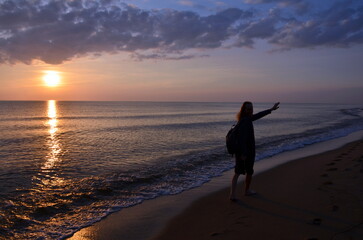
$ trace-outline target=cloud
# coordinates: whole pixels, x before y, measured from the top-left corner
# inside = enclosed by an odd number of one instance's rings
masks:
[[[239,31],[238,38],[234,46],[239,47],[248,47],[252,48],[254,44],[254,39],[268,39],[276,33],[277,29],[277,24],[284,20],[280,16],[279,10],[273,10],[275,11],[270,11],[269,15],[250,21],[247,23],[240,26]]]
[[[131,54],[131,58],[137,61],[148,60],[146,59],[159,60],[181,60],[192,59],[196,58],[209,57],[209,55],[199,55],[191,54],[183,55],[185,54],[173,55],[168,54],[156,53],[144,54],[135,52]]]
[[[55,1],[44,4],[39,0],[36,5],[24,0],[2,2],[0,6],[0,63],[14,63],[21,62],[29,64],[36,59],[52,64],[58,64],[76,57],[82,56],[92,53],[114,53],[122,51],[131,52],[142,50],[158,49],[172,53],[193,48],[216,48],[221,46],[231,35],[230,29],[235,22],[251,16],[250,12],[238,9],[229,9],[206,17],[202,17],[195,13],[175,10],[146,11],[123,4],[118,4],[111,1],[83,1],[79,0],[69,1]]]
[[[355,8],[349,4],[354,1],[347,1],[345,2],[339,2],[333,5],[328,9],[317,14],[315,18],[302,21],[298,21],[296,20],[287,22],[284,26],[280,27],[276,32],[269,40],[269,42],[280,46],[281,49],[304,48],[313,48],[321,46],[332,47],[348,47],[354,44],[363,44],[363,5]]]
[[[295,17],[286,17],[281,10],[275,9],[264,12],[260,10],[250,10],[231,8],[206,16],[202,16],[194,12],[168,9],[160,10],[144,10],[112,0],[69,0],[65,1],[57,0],[53,1],[37,0],[0,0],[0,63],[14,64],[19,63],[31,64],[33,60],[39,60],[51,64],[58,64],[79,57],[109,53],[128,52],[135,60],[152,59],[190,59],[199,55],[185,55],[185,51],[196,49],[212,49],[224,47],[253,47],[255,40],[262,39],[274,45],[279,49],[308,48],[328,46],[333,47],[348,47],[353,44],[361,44],[363,40],[363,6],[350,1],[340,2],[315,15],[307,15],[299,20]],[[255,3],[263,3],[304,4],[302,0],[292,1],[284,0],[256,0]]]
[[[311,8],[311,4],[305,0],[245,0],[246,3],[253,4],[277,4],[282,7],[291,7],[295,9],[296,13],[301,14],[307,13],[310,8]]]
[[[186,6],[187,6],[191,7],[195,5],[196,4],[191,1],[187,0],[182,0],[184,1],[179,1],[179,4]]]
[[[206,6],[202,5],[192,1],[186,0],[181,0],[183,1],[178,1],[179,4],[186,7],[194,8],[199,10],[210,11],[210,8]]]

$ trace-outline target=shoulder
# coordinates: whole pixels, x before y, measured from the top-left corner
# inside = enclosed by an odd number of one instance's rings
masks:
[[[242,127],[250,124],[251,122],[252,124],[252,121],[250,117],[245,117],[241,118],[241,119],[238,123],[238,125],[242,126]]]
[[[248,116],[246,116],[242,118],[241,119],[239,122],[244,123],[251,121],[252,118]]]

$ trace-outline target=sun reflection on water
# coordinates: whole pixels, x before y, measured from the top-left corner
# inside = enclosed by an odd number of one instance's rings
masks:
[[[60,165],[62,161],[62,156],[61,158],[62,151],[62,147],[59,138],[58,120],[57,105],[57,101],[53,100],[49,100],[47,107],[47,115],[48,119],[45,123],[48,127],[48,135],[46,144],[48,149],[47,154],[45,157],[45,161],[41,167],[40,172],[33,178],[38,182],[37,186],[44,190],[51,188],[60,188],[65,184],[64,179],[60,177],[61,171]]]
[[[44,161],[40,167],[39,171],[32,178],[32,183],[33,187],[31,188],[30,192],[23,196],[22,200],[23,204],[27,203],[25,212],[28,214],[30,219],[46,216],[52,213],[52,211],[56,212],[59,207],[57,206],[62,206],[62,204],[66,204],[68,200],[65,199],[59,194],[67,184],[67,180],[62,177],[62,145],[59,138],[59,130],[58,121],[59,115],[57,112],[57,102],[54,100],[49,100],[47,103],[46,113],[47,119],[44,123],[48,128],[45,136],[46,140],[45,144],[46,150],[44,157]]]
[[[58,123],[57,116],[57,108],[56,101],[54,100],[49,100],[48,103],[48,116],[49,120],[47,121],[47,125],[49,125],[49,140],[48,142],[49,152],[47,156],[47,160],[42,168],[44,170],[48,169],[52,169],[56,163],[58,163],[60,160],[59,156],[61,152],[61,146],[57,137],[57,130],[58,132],[57,123]]]

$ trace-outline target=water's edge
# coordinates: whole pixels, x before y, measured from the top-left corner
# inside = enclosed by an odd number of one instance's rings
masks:
[[[146,200],[141,204],[118,211],[111,214],[90,226],[83,228],[67,239],[72,240],[103,240],[122,239],[135,240],[148,239],[160,232],[168,221],[180,213],[196,200],[218,190],[229,187],[230,181],[233,174],[233,169],[225,172],[222,176],[216,177],[201,186],[191,189],[175,195],[161,196],[150,200]],[[363,139],[363,131],[358,131],[343,137],[317,143],[294,150],[281,153],[269,158],[256,162],[255,167],[255,175],[256,175],[285,163],[305,157],[314,155],[339,148],[351,142]]]

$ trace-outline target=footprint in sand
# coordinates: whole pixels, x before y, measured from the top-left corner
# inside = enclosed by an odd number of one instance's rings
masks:
[[[217,236],[221,234],[222,233],[214,232],[216,233],[211,233],[210,236],[213,236],[211,237],[216,236]]]
[[[335,205],[332,206],[332,211],[334,212],[339,210],[339,206]]]
[[[337,168],[331,168],[327,169],[327,171],[337,171],[339,169]]]
[[[314,218],[313,220],[306,222],[309,224],[313,225],[320,226],[322,222],[322,219],[320,218]]]
[[[242,225],[248,226],[246,224],[246,223],[245,219],[249,217],[245,216],[241,216],[243,217],[239,217],[235,222],[235,224]]]
[[[315,225],[321,225],[322,220],[319,218],[315,218],[314,220],[313,218],[312,224]]]

